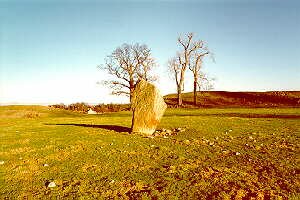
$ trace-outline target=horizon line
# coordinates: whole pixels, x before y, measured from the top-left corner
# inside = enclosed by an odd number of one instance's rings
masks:
[[[29,103],[21,102],[0,102],[0,106],[4,106],[25,105],[33,105],[31,106],[38,105],[36,106],[40,105],[45,106],[61,104],[68,105],[76,103],[84,103],[88,105],[94,105],[105,104],[103,105],[112,104],[129,104],[129,102],[127,103],[121,102],[112,102],[108,103],[100,102],[91,102],[79,101],[75,101],[77,102],[68,103],[58,102],[60,103],[48,102],[33,102]],[[300,92],[300,90],[279,90],[261,91],[232,91],[221,90],[217,91],[196,91],[199,92],[221,92],[240,93],[261,93],[278,92]],[[175,95],[178,93],[170,93],[162,96],[165,97],[169,95]],[[181,94],[193,93],[193,91],[189,92],[186,92]]]

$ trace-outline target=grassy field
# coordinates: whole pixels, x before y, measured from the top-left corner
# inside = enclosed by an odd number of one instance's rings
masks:
[[[106,199],[110,198],[131,199],[286,199],[300,199],[300,165],[299,161],[300,109],[197,109],[168,109],[158,128],[172,129],[180,127],[186,129],[174,136],[148,138],[140,135],[128,133],[131,122],[131,112],[123,112],[98,115],[79,114],[61,110],[51,110],[46,107],[36,106],[1,106],[0,111],[0,199],[28,198],[53,199],[61,198],[66,199],[80,198],[85,199]],[[48,187],[51,182],[55,183],[55,187]]]

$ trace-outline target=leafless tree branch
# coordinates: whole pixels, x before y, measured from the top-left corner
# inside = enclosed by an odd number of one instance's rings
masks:
[[[103,83],[111,88],[113,94],[119,94],[117,95],[126,94],[130,94],[130,101],[135,85],[139,79],[144,79],[148,81],[154,81],[156,77],[151,74],[151,71],[156,65],[155,61],[151,54],[151,50],[149,49],[147,45],[141,45],[137,43],[133,45],[129,44],[124,44],[113,51],[110,55],[106,57],[104,65],[97,66],[99,69],[107,71],[113,77],[112,80],[108,80],[103,82]]]

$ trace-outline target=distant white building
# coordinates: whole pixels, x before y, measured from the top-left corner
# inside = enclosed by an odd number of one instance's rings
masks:
[[[89,109],[87,113],[90,114],[96,114],[98,113],[90,108]]]

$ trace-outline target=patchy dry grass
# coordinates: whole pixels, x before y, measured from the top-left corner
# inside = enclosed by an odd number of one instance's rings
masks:
[[[49,110],[45,107],[0,107],[0,195],[2,199],[26,198],[31,199],[67,198],[104,199],[110,198],[129,199],[278,199],[300,199],[299,163],[300,109],[203,109],[199,110],[185,109],[168,109],[159,128],[173,129],[179,127],[183,127],[187,130],[174,136],[149,138],[127,132],[131,122],[131,116],[129,112],[122,112],[92,116],[56,110]],[[28,111],[38,113],[39,117],[33,118],[19,117]],[[52,188],[46,187],[53,181],[57,186]]]

